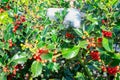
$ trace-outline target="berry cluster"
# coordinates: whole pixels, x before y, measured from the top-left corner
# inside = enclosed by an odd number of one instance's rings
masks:
[[[7,10],[11,9],[11,6],[9,5],[4,6],[7,8],[5,9],[9,9]]]
[[[114,66],[116,67],[109,67],[107,68],[107,72],[111,75],[115,75],[119,70],[119,66]]]
[[[104,66],[101,67],[101,68],[103,72],[106,72],[107,70],[108,69]]]
[[[10,71],[6,65],[4,68],[3,66],[3,72],[7,72],[5,73],[9,72],[10,72]]]
[[[94,38],[89,38],[88,40],[87,38],[88,46],[87,47],[88,49],[92,47],[96,47],[95,40]]]
[[[19,71],[24,68],[23,67],[21,64],[17,64],[17,65],[13,67],[13,69],[12,73],[7,76],[7,80],[13,80],[13,79],[16,75],[17,71]]]
[[[33,58],[38,61],[41,62],[42,61],[41,56],[43,54],[47,54],[48,52],[48,50],[46,49],[39,49],[36,54],[34,54]],[[46,61],[45,60],[45,62],[46,62]]]
[[[16,75],[16,72],[24,68],[23,67],[21,64],[17,64],[15,67],[14,65],[13,74]]]
[[[16,31],[22,23],[26,21],[26,19],[24,15],[23,15],[21,16],[20,17],[18,20],[18,16],[15,16],[16,20],[13,30],[14,34]]]
[[[102,38],[100,37],[98,38],[97,39],[97,47],[102,47]]]
[[[75,36],[72,34],[68,32],[65,34],[66,38],[73,39]]]
[[[119,66],[112,67],[108,67],[102,66],[101,68],[103,72],[108,72],[108,74],[112,75],[116,75],[117,72],[118,74],[119,70]]]
[[[10,48],[14,45],[11,39],[7,42],[9,42],[9,46]]]
[[[104,37],[112,37],[112,32],[108,31],[102,30],[102,33]]]
[[[98,43],[102,43],[102,38],[99,37],[97,40]]]
[[[98,60],[99,62],[100,58],[100,53],[97,51],[92,51],[91,50],[90,55],[93,60]]]
[[[6,12],[5,11],[10,9],[11,7],[8,5],[4,6],[3,5],[1,9],[0,7],[0,13]]]

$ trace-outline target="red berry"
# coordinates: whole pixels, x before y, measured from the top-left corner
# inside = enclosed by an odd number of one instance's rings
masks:
[[[17,25],[13,27],[15,28],[13,29],[16,29],[17,30],[19,26]]]
[[[38,52],[39,54],[48,53],[48,50],[46,49],[39,49]]]
[[[16,75],[17,70],[15,68],[13,71],[14,76],[15,75]]]
[[[13,29],[14,34],[16,31],[16,29]]]
[[[53,57],[52,62],[56,62],[57,61],[55,57],[54,59]]]
[[[36,53],[33,57],[35,60],[40,61],[42,60],[40,56],[40,54]]]
[[[5,7],[9,10],[11,7],[8,5]]]
[[[21,24],[21,21],[20,20],[16,20],[16,23],[14,24],[19,25]]]
[[[88,44],[87,49],[89,49],[91,47],[90,44]]]
[[[65,38],[72,38],[70,39],[74,38],[74,35],[70,34],[72,33],[67,32],[65,36],[67,37]]]
[[[102,66],[101,68],[103,72],[106,72],[107,70],[105,66]]]
[[[114,75],[119,71],[117,67],[109,67],[108,66],[107,71],[110,75]]]
[[[16,13],[14,16],[17,20],[18,16]]]
[[[103,42],[102,41],[102,38],[98,38],[97,41],[99,43]]]
[[[112,32],[108,31],[102,30],[102,33],[104,37],[112,37]]]
[[[48,53],[48,50],[46,49],[39,49],[36,54],[34,54],[33,58],[38,61],[40,62],[41,60],[42,62],[41,55],[44,54]]]
[[[97,51],[92,51],[91,50],[90,55],[93,60],[100,60],[100,53]]]
[[[42,26],[41,25],[39,29],[42,30],[45,28]]]
[[[20,18],[21,22],[25,22],[26,20],[25,16],[21,16]]]
[[[14,68],[17,70],[22,69],[24,67],[20,64],[17,64]]]
[[[103,24],[107,23],[106,22],[103,18],[102,23]]]
[[[13,45],[12,40],[7,41],[9,42],[9,47],[12,47]]]

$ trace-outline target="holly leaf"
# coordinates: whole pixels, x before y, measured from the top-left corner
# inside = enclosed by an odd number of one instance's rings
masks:
[[[42,60],[48,60],[52,59],[53,54],[52,53],[48,53],[46,54],[42,54],[41,56]]]
[[[28,58],[26,57],[29,56],[25,53],[19,53],[21,54],[17,53],[19,54],[14,55],[12,59],[13,62],[21,64],[21,63],[25,63],[26,62]]]
[[[80,41],[78,46],[81,48],[86,48],[88,44],[89,43],[85,40],[81,41]]]
[[[62,56],[67,59],[69,59],[74,57],[78,54],[79,50],[79,47],[77,46],[72,47],[74,48],[64,48],[62,51]]]
[[[6,74],[3,72],[0,74],[0,80],[7,80]]]
[[[32,77],[38,77],[42,72],[42,64],[40,62],[36,61],[34,61],[31,66]]]
[[[120,60],[120,54],[118,52],[116,55],[116,53],[112,56],[115,60],[116,59]]]
[[[104,37],[102,41],[102,44],[105,50],[109,51],[107,52],[112,52],[109,42],[108,38],[106,38]]]
[[[75,77],[77,79],[79,79],[82,80],[80,79],[85,80],[83,73],[79,72],[78,71]]]
[[[83,34],[81,30],[79,29],[74,29],[74,30],[77,34],[78,35],[81,37],[83,36]]]

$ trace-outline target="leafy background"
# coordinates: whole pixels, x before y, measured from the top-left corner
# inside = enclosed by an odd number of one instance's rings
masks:
[[[120,51],[116,48],[120,48],[120,22],[119,24],[120,18],[120,0],[75,0],[72,7],[76,8],[85,13],[85,17],[82,23],[82,27],[78,29],[74,28],[64,28],[66,27],[62,24],[65,14],[61,15],[57,14],[56,15],[59,19],[59,21],[51,21],[47,18],[46,13],[47,8],[71,8],[71,1],[57,0],[18,0],[20,1],[14,0],[0,0],[0,80],[30,80],[37,79],[35,80],[44,79],[53,79],[72,80],[76,79],[77,80],[111,80],[116,79],[114,80],[119,80],[120,73],[118,71],[116,75],[111,75],[106,72],[101,71],[101,66],[119,66],[120,60]],[[42,48],[48,50],[48,53],[41,55],[43,61],[40,62],[33,58],[37,51],[37,50]],[[94,37],[96,44],[96,40],[100,37],[102,40],[101,47],[98,46],[87,48],[88,44],[89,46],[88,40]],[[18,17],[23,16],[24,14],[26,21],[22,23],[16,31],[17,32],[13,32],[14,27],[17,19],[15,18]],[[92,50],[96,50],[100,52],[101,61],[92,60],[90,53]],[[106,30],[112,32],[112,37],[109,38],[102,35],[102,30]],[[18,64],[22,66],[22,70],[19,65],[18,70],[15,75],[13,71],[17,69],[13,68]],[[66,35],[67,32],[75,36],[74,38]],[[13,46],[11,48],[9,40],[13,40],[12,41]],[[104,20],[104,23],[101,21]]]

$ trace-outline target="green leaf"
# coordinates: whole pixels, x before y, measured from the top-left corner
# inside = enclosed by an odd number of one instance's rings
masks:
[[[85,48],[85,50],[88,44],[86,40],[83,41],[80,41],[78,46],[81,48]]]
[[[117,53],[116,55],[116,53],[112,56],[115,60],[116,59],[120,60],[120,53]]]
[[[1,74],[0,72],[0,80],[7,80],[7,78],[6,74],[2,72]]]
[[[81,37],[83,36],[83,34],[81,30],[79,29],[74,29],[74,30],[77,34],[78,35]]]
[[[3,48],[4,47],[4,43],[2,42],[0,42],[0,48]]]
[[[2,3],[7,3],[9,1],[7,0],[2,0]]]
[[[27,60],[27,54],[23,53],[22,52],[19,56],[19,54],[14,55],[12,59],[13,62],[21,64],[22,63],[26,62]]]
[[[113,39],[111,39],[113,38],[109,39],[109,45],[112,52],[113,50]]]
[[[42,60],[51,60],[53,55],[52,53],[48,53],[46,54],[42,54],[41,56]]]
[[[55,42],[56,42],[57,38],[57,34],[55,30],[52,30],[52,41]]]
[[[92,23],[97,25],[98,24],[97,20],[98,22],[97,18],[93,18],[92,14],[86,14],[87,21],[88,20],[92,22]]]
[[[41,36],[45,36],[47,33],[49,29],[49,27],[50,26],[46,25],[44,30],[42,31]]]
[[[77,72],[76,76],[74,77],[81,80],[85,80],[84,76],[81,72]]]
[[[78,54],[79,50],[79,47],[77,46],[72,47],[74,48],[65,48],[62,50],[62,54],[64,58],[69,59],[74,57]]]
[[[117,73],[117,75],[114,80],[120,80],[120,73]]]
[[[47,67],[49,69],[53,71],[56,71],[57,72],[59,68],[60,68],[58,63],[49,63]]]
[[[31,66],[32,77],[38,77],[42,72],[42,64],[40,62],[36,61],[34,61]]]
[[[10,18],[7,11],[0,14],[0,24],[6,24],[14,22],[13,21],[11,17]],[[1,26],[0,28],[1,30]],[[5,26],[5,28],[6,28],[6,27]]]
[[[89,26],[87,26],[87,30],[85,30],[89,33],[92,33],[90,32],[94,29],[95,25],[93,24]]]
[[[111,50],[108,38],[106,38],[104,37],[102,41],[102,44],[105,50],[108,50],[106,51],[111,52]]]

